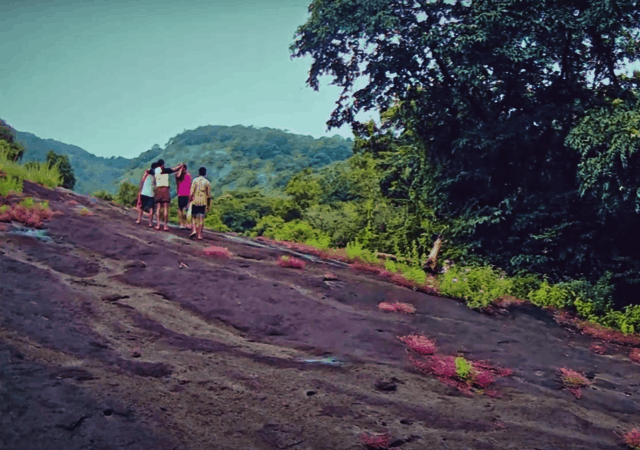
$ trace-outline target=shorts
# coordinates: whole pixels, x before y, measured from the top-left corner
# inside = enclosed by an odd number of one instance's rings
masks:
[[[155,199],[152,197],[144,195],[140,195],[141,203],[141,207],[143,211],[147,211],[153,209],[155,206]]]
[[[183,211],[183,210],[187,209],[189,202],[189,196],[178,196],[178,206],[179,210]]]
[[[200,216],[204,216],[205,214],[205,207],[204,205],[200,206],[196,205],[192,205],[192,217]]]
[[[155,202],[158,203],[170,203],[171,200],[170,195],[169,187],[157,187],[156,189],[155,198]]]

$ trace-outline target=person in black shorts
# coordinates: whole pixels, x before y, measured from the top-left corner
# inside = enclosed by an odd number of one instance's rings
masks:
[[[187,165],[183,164],[182,168],[176,173],[176,178],[178,202],[178,212],[180,228],[188,228],[186,213],[188,209],[192,178],[187,169]]]
[[[143,212],[146,211],[149,213],[149,227],[153,226],[153,219],[155,204],[155,189],[156,185],[155,181],[154,172],[156,167],[156,163],[153,163],[150,170],[145,171],[140,183],[137,205],[139,213],[136,223],[140,224],[142,219]]]

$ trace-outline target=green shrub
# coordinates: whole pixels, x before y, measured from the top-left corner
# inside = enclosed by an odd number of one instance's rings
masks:
[[[103,189],[95,192],[91,194],[93,197],[108,201],[114,201],[114,196],[110,192]]]
[[[43,185],[50,188],[54,188],[60,185],[60,174],[56,166],[50,167],[45,164],[30,162],[26,163],[26,167],[10,160],[6,155],[0,152],[0,171],[6,174],[4,181],[0,180],[0,192],[4,192],[13,191],[17,193],[22,192],[23,181],[26,180]]]
[[[135,207],[137,203],[138,193],[138,186],[128,181],[122,181],[119,186],[118,193],[116,194],[115,201],[118,203],[126,206]]]
[[[426,282],[427,276],[423,270],[418,267],[412,266],[414,267],[409,267],[405,270],[402,270],[402,274],[405,278],[409,280],[414,281],[422,286]]]
[[[551,285],[546,280],[543,281],[538,289],[530,293],[528,299],[529,300],[536,305],[544,307],[545,306],[549,306],[557,308],[564,308],[570,305],[570,292],[565,288],[559,285]]]
[[[76,180],[75,175],[67,155],[60,155],[51,150],[47,152],[46,159],[46,164],[41,165],[50,169],[55,168],[60,175],[57,185],[72,190],[75,186]]]
[[[275,216],[271,215],[267,215],[259,219],[255,227],[250,231],[249,235],[253,237],[258,236],[265,236],[270,238],[274,237],[278,229],[282,228],[285,222],[282,218]]]
[[[216,211],[209,211],[205,217],[204,226],[208,229],[215,231],[222,232],[227,232],[231,230],[223,223],[220,214]]]
[[[315,247],[322,250],[326,250],[330,248],[331,241],[330,237],[326,235],[323,235],[317,238],[312,238],[305,241],[305,244]]]
[[[474,375],[474,371],[472,366],[470,362],[463,357],[455,357],[456,374],[461,380],[466,381],[471,379]]]
[[[386,270],[393,273],[398,272],[399,270],[396,262],[390,259],[386,259],[384,263],[385,267]]]
[[[270,233],[264,235],[273,239],[300,243],[304,243],[313,240],[320,242],[326,242],[329,238],[322,231],[315,229],[308,223],[300,220],[297,220],[285,223],[280,226]]]
[[[511,280],[504,276],[504,274],[488,266],[468,268],[464,268],[453,266],[444,275],[440,281],[439,286],[439,290],[443,295],[451,297],[465,300],[468,306],[475,309],[487,306],[495,299],[509,294],[511,290]]]
[[[610,310],[602,317],[598,317],[593,320],[602,325],[617,329],[618,329],[624,333],[633,333],[640,332],[640,305],[630,305],[625,307],[623,311],[616,311]]]
[[[23,187],[23,183],[21,179],[17,177],[9,176],[4,177],[0,177],[0,196],[4,197],[8,195],[8,194],[12,192],[17,194],[22,192]]]
[[[531,292],[535,291],[539,289],[541,284],[541,281],[538,276],[534,275],[522,275],[511,278],[512,283],[511,288],[509,294],[510,295],[519,299],[528,299]]]
[[[558,286],[564,289],[569,294],[568,306],[572,307],[580,316],[590,320],[595,317],[605,315],[611,308],[614,291],[614,287],[611,283],[612,273],[607,273],[594,284],[584,280],[574,280],[569,282],[559,283]]]

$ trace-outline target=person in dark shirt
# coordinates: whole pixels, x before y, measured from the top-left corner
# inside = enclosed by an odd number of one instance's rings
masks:
[[[163,230],[168,232],[168,214],[169,204],[171,200],[169,189],[169,175],[177,171],[182,168],[183,164],[180,164],[172,168],[166,168],[164,164],[164,160],[160,159],[156,164],[155,174],[156,186],[155,202],[157,205],[157,224],[156,229],[159,230],[161,222],[161,210],[163,211],[164,219]]]

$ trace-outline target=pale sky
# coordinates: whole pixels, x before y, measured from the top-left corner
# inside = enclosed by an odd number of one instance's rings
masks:
[[[306,22],[310,0],[188,0],[177,2],[162,0],[0,0],[0,117],[16,129],[78,146],[97,155],[134,157],[156,144],[163,146],[176,134],[205,125],[241,125],[278,128],[316,137],[338,134],[353,137],[348,127],[328,132],[326,125],[341,90],[325,81],[317,93],[305,85],[312,59],[290,59],[289,45],[293,42],[296,28]]]
[[[295,30],[307,20],[309,0],[80,0],[0,0],[0,117],[16,129],[78,146],[97,155],[134,157],[158,144],[164,147],[169,139],[185,130],[207,125],[248,125],[277,128],[315,137],[338,134],[353,137],[348,127],[328,132],[326,125],[341,89],[330,85],[327,77],[317,93],[305,85],[311,58],[290,60],[289,46],[294,40]],[[358,118],[369,118],[371,114],[361,114]]]

